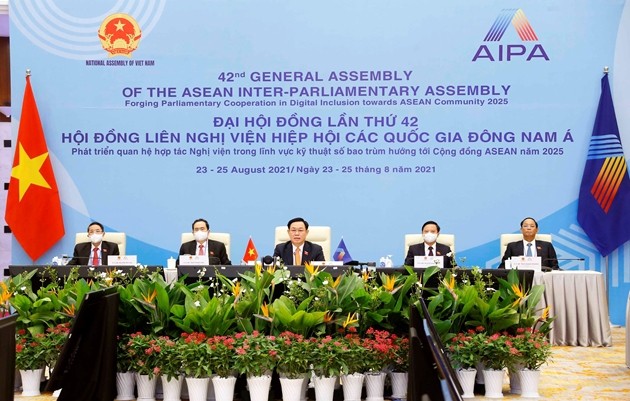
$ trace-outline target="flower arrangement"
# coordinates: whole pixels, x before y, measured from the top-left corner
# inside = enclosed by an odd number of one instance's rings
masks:
[[[129,352],[129,348],[128,346],[130,338],[128,334],[123,335],[117,335],[117,345],[116,356],[117,372],[121,372],[121,373],[134,371],[132,369],[132,357]]]
[[[172,380],[173,378],[177,378],[183,373],[183,359],[176,341],[166,336],[160,336],[155,340],[154,347],[157,351],[157,359],[156,364],[159,369],[159,373],[163,376],[166,376],[168,380]]]
[[[496,333],[490,336],[486,336],[481,345],[481,361],[484,365],[486,369],[499,370],[507,367],[507,368],[511,369],[521,355],[518,349],[515,347],[511,336],[506,333]]]
[[[330,336],[326,336],[321,338],[311,338],[310,341],[314,346],[309,348],[309,358],[312,370],[315,375],[321,377],[332,377],[337,376],[348,371],[345,358],[343,358],[344,347],[343,342]]]
[[[147,375],[151,378],[160,374],[159,360],[159,356],[161,349],[156,340],[153,336],[146,335],[139,332],[129,335],[127,346],[128,352],[131,358],[131,368],[140,375]]]
[[[362,344],[361,337],[359,336],[354,328],[347,328],[348,333],[340,339],[342,346],[341,358],[345,359],[346,366],[346,370],[345,374],[363,373],[369,369],[368,365],[365,358],[365,349]]]
[[[394,342],[397,337],[386,330],[377,330],[373,328],[370,328],[366,331],[365,336],[362,340],[362,345],[365,350],[364,357],[366,361],[367,371],[372,372],[379,372],[384,370],[395,358],[393,352],[394,346]]]
[[[475,329],[470,329],[466,332],[461,332],[451,339],[446,347],[449,354],[449,357],[455,368],[462,369],[473,369],[481,359],[482,344],[485,339],[485,335],[483,333],[485,329],[481,326],[479,326]]]
[[[212,372],[209,365],[210,349],[207,341],[207,337],[204,333],[196,332],[189,333],[183,332],[177,343],[177,348],[181,356],[182,368],[183,372],[189,377],[199,378],[210,377]]]
[[[62,348],[66,341],[70,332],[70,321],[65,323],[61,323],[53,327],[50,327],[46,329],[47,334],[42,338],[41,343],[42,346],[45,350],[45,357],[46,365],[51,368],[55,367],[57,359],[60,353]]]
[[[287,270],[256,266],[251,272],[243,273],[238,280],[219,275],[214,280],[187,284],[183,280],[167,285],[159,275],[120,276],[116,269],[102,279],[113,278],[121,299],[119,325],[120,333],[151,333],[155,337],[122,335],[118,343],[117,366],[120,372],[136,369],[145,374],[164,374],[174,376],[183,371],[191,377],[209,377],[212,373],[229,375],[237,371],[249,374],[263,374],[275,366],[280,374],[293,378],[301,377],[312,368],[319,374],[331,374],[408,369],[408,341],[397,334],[406,329],[409,301],[421,296],[428,301],[429,313],[456,366],[472,366],[474,361],[483,359],[489,367],[519,363],[535,368],[547,361],[550,351],[544,339],[553,319],[536,309],[543,287],[535,286],[528,290],[519,283],[516,272],[510,272],[507,280],[491,281],[478,269],[454,268],[443,275],[440,269],[426,269],[420,279],[411,268],[406,273],[376,274],[366,271],[361,275],[351,272],[336,277],[313,266],[306,266],[302,278],[290,278]],[[18,325],[27,329],[18,342],[23,352],[36,354],[48,348],[58,350],[62,343],[60,337],[54,340],[35,335],[74,315],[84,294],[108,283],[75,279],[75,284],[60,287],[56,282],[33,293],[30,281],[34,273],[15,277],[0,284],[0,308],[10,306],[19,313]],[[177,341],[162,339],[157,335],[181,336]],[[328,337],[338,330],[347,333],[346,337]],[[32,366],[38,364],[36,355],[28,358]],[[471,347],[467,337],[471,337],[479,346]],[[474,327],[485,327],[483,334]],[[52,353],[46,359],[53,364]]]
[[[294,379],[303,377],[309,371],[309,349],[313,345],[304,339],[302,335],[287,331],[281,333],[275,337],[275,343],[278,354],[277,366],[277,370],[280,375],[289,378]]]
[[[526,369],[533,370],[537,370],[548,361],[551,355],[551,345],[544,334],[535,330],[523,328],[519,328],[516,335],[513,339],[514,347],[518,349],[520,353],[518,360]]]
[[[21,329],[16,332],[16,368],[20,370],[34,370],[44,368],[46,361],[46,349],[42,343],[45,337],[44,333],[32,334],[27,330]]]
[[[234,375],[236,369],[234,361],[236,354],[235,340],[233,336],[216,336],[208,338],[207,342],[209,349],[208,365],[212,373],[224,378]]]
[[[396,337],[394,341],[393,353],[393,357],[390,368],[394,372],[408,372],[409,368],[409,337]]]
[[[233,336],[236,341],[235,345],[234,368],[242,374],[250,376],[261,376],[272,372],[277,362],[278,357],[278,353],[274,336],[265,336],[254,330],[253,334],[238,333]]]

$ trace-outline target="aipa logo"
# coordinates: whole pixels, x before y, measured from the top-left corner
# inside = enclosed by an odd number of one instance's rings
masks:
[[[541,44],[537,43],[533,44],[527,42],[537,42],[538,38],[533,28],[526,17],[522,9],[504,9],[497,17],[484,39],[485,44],[483,44],[479,47],[472,60],[474,62],[480,59],[485,59],[489,61],[508,61],[525,58],[526,62],[536,58],[540,58],[549,61],[549,57]],[[518,36],[523,43],[513,44],[505,44],[499,43],[503,37],[510,24],[510,22]]]

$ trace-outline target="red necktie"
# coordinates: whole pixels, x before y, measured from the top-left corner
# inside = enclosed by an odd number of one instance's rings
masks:
[[[98,247],[97,247],[93,249],[92,264],[93,266],[97,266],[100,264],[99,261],[98,251]]]
[[[433,251],[433,247],[431,246],[429,247],[428,248],[429,251],[428,256],[434,256]]]
[[[199,251],[198,255],[203,256],[204,254],[204,245],[199,245]]]

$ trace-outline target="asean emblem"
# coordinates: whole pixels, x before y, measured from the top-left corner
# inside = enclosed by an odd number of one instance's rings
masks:
[[[131,57],[131,53],[137,49],[141,36],[141,31],[139,26],[134,18],[127,14],[117,13],[109,16],[103,21],[99,28],[98,35],[102,45],[103,49],[109,53],[110,57],[121,56]]]

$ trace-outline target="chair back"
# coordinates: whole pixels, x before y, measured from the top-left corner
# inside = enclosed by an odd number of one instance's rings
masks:
[[[331,226],[309,226],[307,240],[322,247],[324,255],[326,261],[331,261]],[[275,245],[286,242],[290,240],[287,227],[285,226],[278,226],[275,230],[275,238],[274,243]]]
[[[232,260],[230,256],[231,234],[227,233],[213,232],[211,231],[208,237],[209,239],[221,242],[225,245],[227,254],[229,260]],[[189,242],[194,240],[194,234],[190,232],[186,232],[181,234],[181,243]]]
[[[120,255],[126,255],[126,234],[121,232],[105,232],[102,240],[115,243],[118,245]],[[75,234],[75,244],[90,242],[90,238],[88,237],[86,232],[81,232]]]
[[[410,245],[418,244],[423,242],[423,234],[405,234],[404,250],[403,255],[407,255],[408,250]],[[452,234],[444,234],[440,233],[436,241],[436,242],[450,247],[451,251],[455,255],[455,236]]]
[[[509,243],[523,240],[523,237],[521,233],[508,233],[504,234],[501,234],[500,239],[500,253],[501,259],[505,253],[507,246]],[[543,241],[552,242],[552,234],[542,234],[538,233],[534,239]]]

